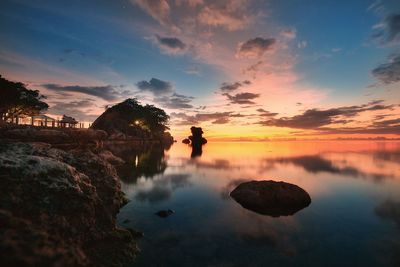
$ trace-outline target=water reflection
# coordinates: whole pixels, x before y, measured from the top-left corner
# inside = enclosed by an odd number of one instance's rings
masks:
[[[171,147],[164,147],[158,144],[150,144],[152,145],[134,146],[111,146],[107,147],[113,154],[123,159],[126,162],[122,165],[117,167],[117,170],[120,177],[125,183],[135,183],[138,178],[143,176],[147,177],[151,177],[156,175],[161,174],[166,170],[167,166],[167,161],[165,157],[165,151]]]
[[[134,266],[263,266],[267,263],[278,266],[399,266],[400,245],[400,142],[278,142],[274,143],[209,143],[203,147],[201,157],[192,157],[192,147],[182,144],[176,144],[169,150],[155,148],[127,153],[130,164],[125,170],[123,189],[132,201],[122,209],[118,221],[130,220],[130,227],[144,232],[147,237],[139,242],[142,252]],[[243,208],[228,195],[238,184],[250,180],[266,180],[285,181],[302,187],[312,196],[313,204],[292,216],[275,218],[257,214]],[[175,214],[163,220],[158,219],[154,212],[173,208]]]
[[[190,174],[168,174],[170,175],[165,175],[160,179],[153,179],[144,184],[140,182],[138,184],[138,189],[136,194],[135,199],[142,202],[147,201],[153,203],[164,201],[169,199],[175,190],[179,188],[188,186],[191,184],[189,180]]]
[[[375,213],[380,217],[383,219],[393,221],[391,222],[395,223],[400,230],[400,201],[396,201],[391,199],[387,199],[376,207],[375,209]]]
[[[292,164],[301,167],[308,172],[313,173],[326,172],[336,174],[341,174],[347,176],[353,177],[372,178],[377,181],[388,178],[392,178],[391,175],[376,173],[366,173],[356,168],[357,167],[348,166],[340,167],[340,161],[337,165],[335,161],[326,159],[320,155],[310,155],[312,156],[307,156],[291,157],[271,159],[266,159],[267,163],[275,163]]]
[[[192,145],[191,148],[192,146],[191,158],[201,157],[202,153],[203,153],[202,149],[203,145],[202,144],[198,144],[196,145]]]
[[[399,238],[389,238],[383,241],[383,245],[389,253],[395,264],[394,266],[400,266],[400,204],[400,200],[397,201],[392,199],[387,199],[377,206],[375,210],[376,215],[384,220],[395,224],[397,228],[397,232],[394,236]]]

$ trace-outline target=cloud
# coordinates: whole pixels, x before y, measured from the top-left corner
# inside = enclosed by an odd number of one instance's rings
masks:
[[[383,21],[373,26],[374,34],[373,32],[372,38],[380,44],[383,45],[390,45],[397,44],[400,40],[400,14],[390,14],[385,17]]]
[[[184,72],[188,74],[193,75],[201,76],[202,72],[201,67],[200,69],[199,65],[193,65],[189,66],[187,69],[186,68]]]
[[[280,36],[281,35],[286,38],[291,39],[297,38],[296,37],[297,33],[295,29],[285,29],[287,30],[283,30],[280,32]]]
[[[71,116],[79,120],[82,120],[91,121],[95,120],[98,116],[97,114],[90,114],[90,108],[96,107],[94,101],[89,99],[85,99],[85,100],[66,102],[57,101],[50,103],[50,107],[48,111],[51,114],[58,115],[62,115],[67,114],[65,115]]]
[[[382,126],[376,126],[372,125],[365,127],[358,127],[338,128],[321,128],[317,129],[319,132],[319,134],[387,134],[400,135],[400,124],[390,124],[392,125]]]
[[[263,109],[261,108],[260,108],[255,111],[258,111],[260,113],[261,113],[262,116],[270,117],[274,117],[274,116],[278,115],[278,113],[274,113]]]
[[[117,100],[122,97],[126,94],[130,94],[129,93],[128,91],[121,92],[115,89],[115,87],[110,85],[102,86],[81,86],[77,85],[71,86],[65,86],[57,84],[44,84],[41,86],[49,90],[59,93],[72,92],[76,92],[85,94],[98,97],[107,101],[113,101]]]
[[[186,109],[193,108],[193,106],[190,102],[195,98],[193,97],[187,96],[175,93],[171,96],[167,96],[156,98],[153,100],[156,102],[167,108],[174,109]]]
[[[182,113],[171,113],[171,118],[174,119],[179,119],[179,121],[175,121],[177,125],[193,125],[197,124],[201,122],[205,122],[210,121],[214,124],[225,124],[229,122],[230,114],[231,116],[232,112],[226,112],[204,113],[198,113],[194,115],[188,115],[185,113],[180,112]]]
[[[212,122],[214,124],[226,124],[230,122],[229,118],[227,117],[221,117],[223,118],[219,118]]]
[[[252,58],[262,57],[266,52],[271,51],[274,47],[276,43],[276,39],[272,38],[266,38],[256,37],[238,45],[237,53],[237,57],[241,57]]]
[[[371,4],[367,9],[367,11],[372,11],[379,15],[380,14],[384,13],[386,9],[383,4],[382,1],[383,0],[377,0]]]
[[[251,100],[258,98],[260,95],[261,94],[257,94],[248,92],[242,92],[244,93],[240,93],[233,95],[231,95],[227,93],[222,94],[227,97],[229,101],[233,104],[246,104],[248,105],[255,104],[255,102]]]
[[[173,195],[174,191],[180,188],[187,187],[191,185],[190,179],[191,175],[183,173],[181,174],[173,174],[163,175],[161,179],[157,179],[149,180],[149,184],[136,184],[137,192],[135,199],[141,202],[146,202],[153,203],[162,202],[167,200]]]
[[[299,49],[303,49],[307,47],[308,44],[307,41],[303,41],[305,40],[301,41],[297,44],[297,46]]]
[[[391,84],[400,81],[400,54],[397,54],[390,58],[388,62],[380,65],[372,71],[373,76],[377,79],[384,84]]]
[[[167,0],[132,0],[130,1],[137,5],[154,19],[160,23],[160,24],[165,25],[170,23],[170,5],[169,5]]]
[[[250,85],[251,83],[251,82],[247,80],[243,80],[245,81],[239,82],[230,83],[224,82],[219,89],[223,92],[231,92],[236,90],[240,87],[246,85]]]
[[[255,79],[257,74],[259,70],[263,67],[264,61],[260,60],[255,63],[245,68],[243,72],[244,74],[249,73]]]
[[[308,109],[302,114],[291,117],[284,117],[276,119],[271,119],[264,121],[259,122],[259,124],[266,126],[286,127],[290,128],[307,129],[317,129],[320,127],[340,122],[340,117],[348,118],[353,117],[364,111],[385,110],[391,109],[393,106],[390,105],[388,106],[380,104],[382,101],[373,101],[367,104],[357,106],[341,107],[328,109],[324,110],[314,109]]]
[[[153,93],[154,97],[153,101],[161,105],[166,108],[175,109],[186,109],[193,108],[193,105],[191,103],[194,97],[184,95],[176,93],[175,90],[170,82],[164,81],[154,78],[149,81],[141,81],[137,83],[137,87],[142,90],[147,91]]]
[[[172,86],[170,82],[160,80],[156,78],[151,78],[151,80],[149,81],[144,81],[146,80],[141,81],[136,84],[138,88],[144,91],[148,91],[151,92],[156,95],[161,94],[168,94],[173,92],[173,90]]]
[[[385,20],[387,25],[388,37],[387,35],[388,41],[392,41],[397,40],[400,36],[400,14],[394,14],[387,16],[387,18]]]
[[[186,4],[191,7],[196,7],[196,6],[204,4],[204,1],[202,0],[175,0],[175,4],[178,6],[180,6]]]
[[[392,119],[380,121],[376,121],[372,124],[376,127],[388,127],[398,125],[400,125],[400,118],[395,118],[397,119]]]
[[[336,174],[346,175],[350,177],[372,178],[377,181],[382,180],[386,178],[391,178],[391,176],[388,176],[382,173],[367,173],[360,170],[354,167],[350,166],[341,166],[340,162],[336,162],[325,158],[320,155],[305,155],[307,156],[290,157],[270,159],[266,159],[266,162],[270,164],[272,163],[291,164],[301,167],[306,171],[310,173],[316,173],[325,172],[329,173]]]
[[[219,3],[211,5],[207,5],[202,8],[198,14],[197,21],[201,24],[207,26],[217,27],[221,27],[226,29],[230,31],[234,31],[246,28],[253,20],[253,16],[245,12],[245,5],[244,1],[236,0],[234,1],[228,1],[226,2],[222,1]]]
[[[173,37],[162,37],[158,35],[156,35],[156,39],[157,43],[162,50],[169,54],[182,54],[186,52],[186,48],[187,46],[184,42],[177,38]]]

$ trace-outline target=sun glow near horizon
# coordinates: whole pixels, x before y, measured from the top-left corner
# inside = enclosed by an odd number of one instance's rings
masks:
[[[0,74],[8,79],[26,83],[29,88],[36,89],[46,96],[50,107],[47,113],[52,116],[70,115],[83,122],[92,122],[109,106],[133,97],[145,104],[152,104],[165,110],[171,117],[170,126],[172,134],[178,138],[187,136],[191,125],[203,127],[210,140],[332,139],[339,138],[398,138],[400,131],[399,51],[400,31],[396,25],[400,19],[400,6],[397,0],[373,1],[305,1],[300,4],[277,1],[246,0],[154,1],[141,0],[74,3],[67,6],[53,1],[42,0],[40,5],[16,0],[6,0],[1,11],[0,23],[11,27],[2,27],[0,58]]]

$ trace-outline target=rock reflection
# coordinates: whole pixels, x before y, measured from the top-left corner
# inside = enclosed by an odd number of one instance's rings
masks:
[[[375,210],[376,215],[383,219],[389,220],[393,222],[400,228],[400,201],[396,201],[389,199],[388,199],[376,207]]]
[[[169,147],[164,147],[158,144],[152,144],[154,145],[132,146],[127,146],[123,145],[108,147],[109,150],[115,155],[123,159],[125,163],[117,167],[117,171],[122,181],[126,183],[134,183],[140,176],[151,177],[163,173],[167,167],[167,160],[165,159],[165,155],[164,151]]]
[[[275,247],[278,243],[278,238],[277,234],[271,231],[272,232],[266,233],[268,232],[258,233],[245,233],[240,236],[241,239],[249,245],[256,246],[260,246]]]
[[[192,158],[201,157],[203,151],[202,150],[202,146],[204,145],[200,144],[195,144],[197,145],[192,145],[191,159]]]
[[[400,228],[400,201],[395,201],[391,199],[388,199],[382,203],[375,208],[375,214],[382,219],[391,221],[396,224],[399,232]],[[384,244],[391,253],[395,266],[400,266],[400,242],[398,237],[397,240],[385,240]],[[396,235],[400,235],[398,231]]]

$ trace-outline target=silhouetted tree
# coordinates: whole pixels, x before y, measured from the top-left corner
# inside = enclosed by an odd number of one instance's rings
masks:
[[[152,105],[142,105],[134,98],[128,99],[107,109],[100,117],[95,120],[91,127],[95,129],[101,129],[106,131],[110,134],[116,131],[118,131],[131,136],[138,136],[143,134],[143,132],[147,132],[156,137],[162,138],[165,130],[169,129],[168,126],[169,117],[164,110],[158,108]]]
[[[151,132],[156,133],[162,133],[169,128],[167,125],[169,118],[165,111],[152,105],[147,105],[143,107],[142,108],[142,114],[141,118],[146,125],[147,125]]]
[[[22,114],[29,115],[36,115],[40,113],[40,111],[48,109],[48,104],[41,100],[45,97],[40,94],[38,90],[33,90],[27,89],[23,83],[10,81],[4,78],[0,74],[0,119],[3,120],[8,120],[6,119],[17,117]]]

